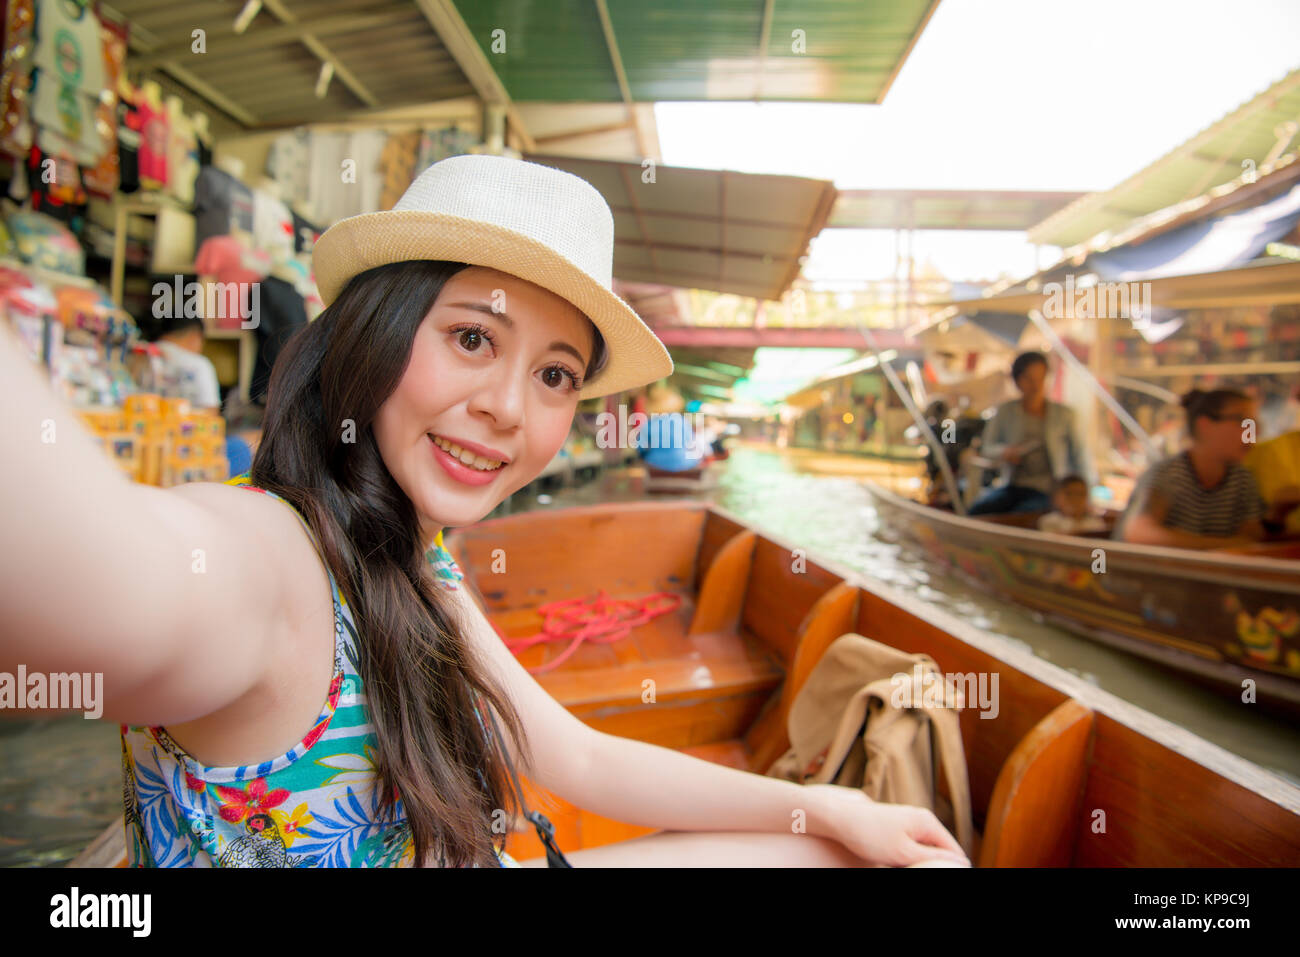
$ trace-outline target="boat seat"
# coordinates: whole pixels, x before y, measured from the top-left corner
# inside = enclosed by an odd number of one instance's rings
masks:
[[[977,860],[980,867],[1067,867],[1072,865],[1079,828],[1079,815],[1087,774],[1086,762],[1094,724],[1093,711],[1072,698],[1066,700],[1041,719],[1011,753],[997,777],[985,821],[984,842]]]
[[[754,553],[755,533],[745,530],[723,537],[702,561],[703,569],[697,592],[673,589],[681,598],[681,606],[634,629],[630,636],[608,644],[586,643],[558,669],[536,675],[540,685],[576,716],[600,730],[678,749],[738,737],[753,723],[785,676],[779,655],[740,621]],[[509,639],[538,631],[543,620],[534,607],[485,609],[490,621]],[[518,657],[526,668],[538,667],[560,654],[565,646],[557,643],[525,649]],[[622,595],[611,586],[610,597],[638,597],[645,592]]]

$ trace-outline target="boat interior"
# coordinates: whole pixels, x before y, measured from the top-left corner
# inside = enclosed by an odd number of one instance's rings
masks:
[[[663,502],[533,512],[485,522],[448,534],[447,543],[491,622],[507,638],[533,634],[542,626],[538,605],[604,592],[617,599],[668,591],[681,597],[681,605],[610,644],[584,644],[564,665],[537,678],[552,695],[593,728],[675,749],[711,762],[762,773],[788,748],[786,721],[792,701],[826,647],[849,631],[933,658],[944,673],[987,673],[999,676],[997,716],[967,708],[959,714],[977,836],[976,866],[1293,865],[1300,857],[1296,789],[1243,761],[1244,771],[1220,772],[1186,752],[1187,733],[1177,751],[1156,739],[1168,730],[1149,714],[1108,697],[1106,712],[1090,705],[1084,683],[1037,678],[874,592],[852,573],[831,570],[702,502]],[[525,782],[526,799],[555,823],[558,844],[566,852],[649,834],[651,829],[601,817]],[[545,853],[535,834],[520,829],[510,835],[507,848],[520,861]],[[519,654],[523,665],[534,668],[561,651],[560,645],[536,645]],[[1277,801],[1278,784],[1289,797]]]

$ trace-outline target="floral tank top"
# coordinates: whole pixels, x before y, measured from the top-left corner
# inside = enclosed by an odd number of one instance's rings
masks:
[[[380,814],[376,743],[359,666],[358,638],[351,609],[327,567],[334,605],[335,639],[333,676],[321,713],[294,749],[256,765],[208,767],[195,760],[160,727],[121,725],[127,860],[131,867],[375,867],[411,866],[415,856],[413,842],[400,799],[384,814]],[[455,590],[464,577],[443,545],[441,532],[426,556],[443,588]],[[226,482],[285,501],[278,495],[251,485],[247,474]],[[519,866],[503,849],[497,852],[502,866]],[[295,508],[314,544],[315,536]]]

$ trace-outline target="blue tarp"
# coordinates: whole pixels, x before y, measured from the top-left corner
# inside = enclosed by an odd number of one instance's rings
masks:
[[[1027,313],[1009,313],[979,312],[967,318],[977,326],[1013,348],[1018,347],[1021,336],[1030,321]]]
[[[1179,227],[1134,246],[1127,245],[1091,256],[1087,264],[1103,281],[1128,282],[1219,271],[1243,265],[1259,257],[1267,245],[1288,235],[1300,221],[1300,183],[1269,202],[1251,208]]]

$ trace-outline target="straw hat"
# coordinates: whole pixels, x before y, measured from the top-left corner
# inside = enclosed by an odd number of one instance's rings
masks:
[[[666,348],[629,305],[612,292],[613,218],[606,201],[594,187],[577,176],[542,165],[495,155],[458,155],[437,162],[418,176],[392,210],[354,216],[338,221],[319,238],[313,250],[314,273],[323,302],[330,305],[353,276],[380,265],[408,260],[448,260],[496,269],[533,283],[569,301],[591,320],[604,337],[609,353],[605,368],[583,385],[581,399],[608,395],[669,376],[674,368]]]

